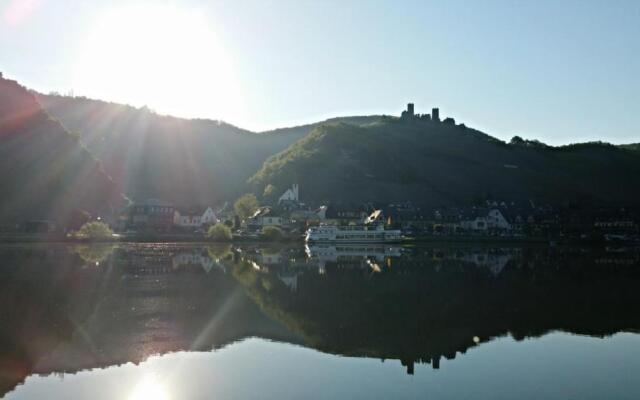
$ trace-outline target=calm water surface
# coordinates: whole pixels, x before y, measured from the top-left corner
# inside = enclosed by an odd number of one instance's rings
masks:
[[[326,247],[147,245],[13,245],[0,247],[0,396],[10,399],[76,399],[335,398],[640,399],[640,252],[631,248],[593,249],[465,246],[384,247]]]

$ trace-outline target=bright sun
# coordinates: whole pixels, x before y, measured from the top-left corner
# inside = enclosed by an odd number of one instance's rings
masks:
[[[241,104],[240,88],[236,81],[231,63],[202,13],[173,7],[149,4],[121,6],[101,13],[98,21],[92,25],[76,66],[74,88],[76,94],[139,106],[146,105],[158,112],[186,117],[205,117],[232,120],[240,116]]]
[[[135,387],[128,397],[128,400],[169,400],[168,394],[164,386],[159,382],[155,376],[150,375],[143,378]]]

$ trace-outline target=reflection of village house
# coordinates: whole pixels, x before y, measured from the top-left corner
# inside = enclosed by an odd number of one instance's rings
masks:
[[[272,253],[268,253],[264,251],[263,250],[260,254],[256,255],[255,260],[257,262],[268,266],[270,265],[274,265],[282,263],[283,259],[283,257],[280,252]]]
[[[183,251],[173,256],[172,262],[174,269],[187,266],[198,266],[203,268],[205,272],[209,273],[214,267],[220,268],[224,271],[224,267],[223,267],[217,263],[210,257],[208,255],[198,251]]]
[[[479,252],[475,252],[473,253],[466,254],[460,259],[474,264],[480,267],[486,268],[495,276],[499,275],[500,273],[513,257],[511,254],[505,253]]]
[[[295,292],[298,288],[298,277],[300,273],[299,271],[291,270],[287,270],[283,271],[279,271],[277,274],[278,279],[286,286],[291,290]]]

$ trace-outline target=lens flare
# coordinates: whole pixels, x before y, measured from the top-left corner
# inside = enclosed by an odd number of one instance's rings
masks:
[[[183,7],[145,3],[110,8],[99,14],[99,19],[91,24],[92,28],[78,54],[74,75],[74,90],[76,94],[139,106],[146,106],[160,113],[189,118],[202,117],[232,121],[243,115],[240,97],[241,90],[236,80],[230,57],[226,52],[203,11]]]
[[[128,400],[169,400],[170,398],[166,389],[162,383],[158,380],[156,376],[148,375],[141,380],[135,387],[128,398]]]
[[[9,4],[4,11],[4,19],[7,24],[12,25],[18,25],[28,19],[39,6],[40,6],[41,2],[40,0],[12,0]]]

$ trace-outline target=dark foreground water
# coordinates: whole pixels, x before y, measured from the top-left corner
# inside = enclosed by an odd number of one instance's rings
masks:
[[[527,248],[474,246],[368,247],[189,246],[155,245],[83,246],[75,245],[0,246],[0,395],[10,399],[278,399],[287,398],[604,399],[640,399],[640,307],[640,254],[636,249]]]

